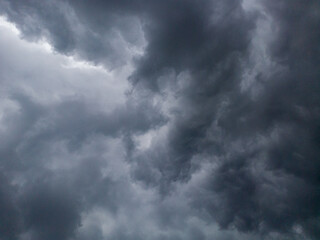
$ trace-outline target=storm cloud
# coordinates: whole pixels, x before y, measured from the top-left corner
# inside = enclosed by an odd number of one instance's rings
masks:
[[[253,0],[154,0],[108,1],[66,0],[0,0],[0,85],[0,238],[6,240],[57,239],[92,240],[115,239],[215,239],[219,240],[244,239],[320,239],[320,27],[320,1],[282,0],[257,1]]]

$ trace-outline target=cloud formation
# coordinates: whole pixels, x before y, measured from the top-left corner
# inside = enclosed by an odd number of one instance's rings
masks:
[[[3,16],[0,20],[0,80],[1,88],[0,117],[0,238],[8,240],[55,239],[67,240],[138,239],[318,239],[320,235],[320,130],[319,39],[320,5],[318,1],[292,1],[218,0],[208,1],[174,0],[154,1],[144,0],[122,1],[64,1],[60,0],[42,1],[0,0],[0,12]]]

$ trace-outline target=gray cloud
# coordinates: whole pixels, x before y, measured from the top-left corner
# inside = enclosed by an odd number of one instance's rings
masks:
[[[2,61],[0,82],[2,87],[0,164],[0,236],[5,239],[226,239],[319,239],[320,194],[319,189],[319,66],[319,2],[296,0],[289,3],[285,1],[172,1],[59,1],[11,1],[1,0],[1,11],[21,32],[21,40],[7,28],[2,28],[0,40],[5,47],[0,55]],[[54,51],[46,50],[41,40],[50,42]]]

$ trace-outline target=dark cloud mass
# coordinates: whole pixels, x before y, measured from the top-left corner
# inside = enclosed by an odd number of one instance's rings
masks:
[[[76,0],[0,0],[0,148],[0,240],[18,240],[57,239],[61,240],[146,239],[215,239],[219,240],[244,239],[299,239],[320,240],[320,2],[316,0],[242,0],[123,0]]]

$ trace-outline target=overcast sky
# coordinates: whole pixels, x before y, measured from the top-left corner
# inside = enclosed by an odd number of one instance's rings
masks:
[[[0,0],[0,240],[295,240],[320,240],[320,0],[47,0]]]

